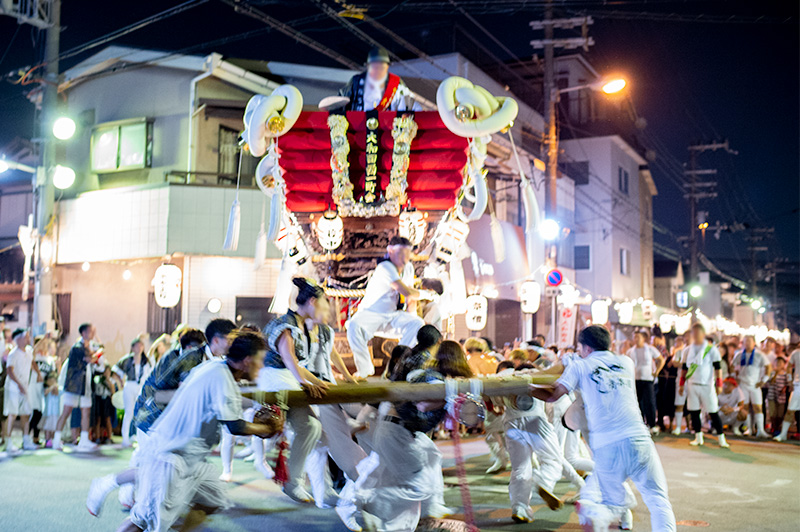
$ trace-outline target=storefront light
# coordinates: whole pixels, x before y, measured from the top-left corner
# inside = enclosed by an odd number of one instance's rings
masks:
[[[216,298],[211,298],[208,302],[206,307],[209,312],[213,314],[216,314],[220,312],[222,307],[222,303],[220,299]]]
[[[68,140],[73,136],[77,128],[75,121],[68,117],[63,116],[56,119],[53,124],[53,135],[60,140]]]
[[[122,274],[122,276],[123,280],[127,281],[131,279],[132,277],[132,273],[130,269],[125,269]]]
[[[74,184],[76,176],[75,172],[72,168],[65,166],[57,165],[53,171],[53,177],[52,175],[53,185],[57,188],[63,190],[69,188]]]
[[[92,265],[88,262],[83,262],[81,266],[82,271],[87,272],[90,270],[91,266]]]

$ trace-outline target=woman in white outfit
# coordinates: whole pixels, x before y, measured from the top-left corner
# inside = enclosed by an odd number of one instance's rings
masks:
[[[131,439],[130,434],[135,404],[141,390],[141,385],[147,378],[152,370],[152,365],[144,352],[144,342],[140,336],[132,340],[130,353],[122,358],[113,366],[112,371],[122,385],[124,408],[124,413],[121,431],[123,439],[122,443],[123,447],[131,447]]]
[[[332,380],[331,359],[345,378],[354,381],[333,347],[334,333],[326,323],[330,320],[330,305],[322,287],[310,279],[296,278],[292,282],[298,289],[296,300],[297,308],[274,320],[266,326],[264,332],[267,342],[267,350],[263,368],[259,374],[257,385],[262,391],[303,390],[312,397],[322,397]],[[312,498],[306,490],[304,479],[307,458],[315,452],[308,471],[318,506],[330,506],[336,503],[336,494],[331,487],[324,457],[328,450],[322,442],[322,425],[316,410],[309,407],[291,407],[287,413],[287,421],[294,433],[288,461],[288,480],[283,487],[284,493],[297,502],[312,503]],[[263,448],[257,445],[254,450],[256,465],[263,463]]]

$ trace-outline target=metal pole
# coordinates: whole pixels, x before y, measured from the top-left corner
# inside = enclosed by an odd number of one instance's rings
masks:
[[[693,282],[697,280],[698,268],[698,251],[696,231],[697,231],[697,209],[696,186],[697,177],[696,170],[696,150],[690,150],[690,231],[689,235],[690,251],[690,269],[689,273],[690,281]]]
[[[53,319],[52,282],[52,273],[45,268],[38,252],[53,215],[54,197],[54,187],[52,181],[52,171],[56,164],[56,146],[52,136],[52,125],[57,117],[58,109],[59,56],[60,44],[60,16],[61,0],[52,0],[51,15],[52,24],[46,31],[45,70],[41,118],[39,129],[41,140],[41,164],[34,178],[34,196],[36,217],[35,224],[37,231],[37,247],[35,271],[35,282],[33,308],[32,327],[35,334],[42,334]]]

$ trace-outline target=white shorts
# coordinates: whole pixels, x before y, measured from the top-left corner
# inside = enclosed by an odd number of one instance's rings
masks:
[[[676,393],[674,403],[675,406],[685,406],[687,397],[686,389],[688,386],[687,384],[684,388],[683,394],[680,394],[680,389],[679,385],[676,389]]]
[[[794,388],[789,400],[787,409],[795,412],[800,410],[800,385],[796,384],[795,383]]]
[[[81,395],[76,394],[68,392],[63,392],[62,395],[63,405],[75,408],[75,407],[84,408],[91,408],[92,404],[92,400],[91,396]]]
[[[739,388],[745,405],[754,405],[761,406],[763,401],[762,389],[754,386],[740,385]]]
[[[687,410],[691,411],[695,411],[703,409],[710,414],[718,412],[719,408],[718,403],[718,399],[715,387],[711,385],[699,385],[689,383],[686,388],[687,400],[686,399]]]
[[[7,388],[4,395],[3,414],[6,416],[30,416],[32,413],[32,409],[29,401],[27,395],[23,395],[17,392]]]

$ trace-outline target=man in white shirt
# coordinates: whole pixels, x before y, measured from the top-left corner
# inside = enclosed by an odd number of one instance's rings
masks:
[[[30,418],[33,409],[29,397],[28,385],[31,377],[33,358],[32,353],[26,349],[31,340],[27,329],[18,328],[12,332],[13,348],[7,357],[7,372],[4,390],[3,414],[7,416],[5,437],[6,441],[6,451],[11,452],[16,452],[20,449],[11,442],[12,429],[17,416],[19,416],[23,426],[23,440],[22,449],[27,450],[34,450],[38,447],[32,442],[29,432],[30,428]]]
[[[629,350],[627,354],[634,362],[636,392],[641,413],[652,433],[656,434],[660,431],[656,421],[656,410],[654,376],[658,374],[664,365],[664,358],[656,348],[647,343],[647,334],[643,332],[636,332],[635,337],[635,346]]]
[[[635,393],[633,361],[629,358],[609,352],[611,341],[610,333],[604,327],[592,325],[582,330],[577,338],[581,346],[581,358],[570,363],[553,388],[532,386],[532,395],[551,403],[572,391],[580,391],[584,402],[589,430],[590,445],[595,461],[594,471],[601,494],[601,501],[580,499],[579,514],[582,524],[591,524],[595,530],[607,530],[610,523],[621,518],[631,504],[623,485],[627,477],[633,480],[650,512],[652,530],[671,532],[676,530],[676,523],[669,498],[664,472],[648,430],[642,419]]]
[[[723,388],[722,392],[718,397],[720,408],[720,415],[723,425],[729,425],[735,434],[740,435],[739,427],[746,418],[745,407],[744,401],[737,382],[734,378],[728,377],[723,382]]]
[[[764,428],[763,399],[762,389],[771,373],[771,366],[765,354],[758,350],[754,336],[749,335],[744,338],[744,349],[734,355],[731,365],[732,370],[738,382],[745,406],[745,411],[749,412],[750,405],[755,415],[755,424],[752,423],[752,419],[748,412],[747,424],[751,435],[760,438],[765,438],[769,437]]]
[[[701,408],[707,412],[711,420],[713,429],[717,432],[719,446],[725,448],[729,447],[724,434],[719,412],[718,396],[722,388],[721,355],[715,346],[706,339],[706,333],[702,324],[694,323],[691,329],[692,343],[684,349],[682,356],[682,367],[679,373],[679,393],[683,394],[686,389],[686,407],[690,415],[695,438],[690,444],[694,446],[703,445],[704,440],[700,415]]]
[[[247,422],[242,419],[242,400],[236,379],[255,380],[262,365],[266,346],[262,336],[254,332],[236,331],[231,334],[231,344],[226,357],[207,361],[193,369],[168,406],[150,430],[147,445],[144,449],[137,478],[137,495],[130,517],[118,530],[140,531],[144,530],[155,531],[168,530],[180,516],[193,506],[209,511],[230,506],[223,483],[218,479],[218,468],[206,460],[219,437],[219,424],[223,422],[232,434],[271,437],[274,431],[267,425]]]
[[[416,335],[425,322],[415,313],[404,310],[401,300],[419,299],[421,292],[413,287],[414,270],[410,260],[412,247],[410,241],[403,237],[396,236],[391,239],[387,249],[387,260],[380,262],[367,283],[365,295],[359,305],[357,312],[347,323],[347,336],[357,369],[356,376],[364,378],[374,375],[374,367],[368,347],[368,343],[377,331],[397,330],[401,335],[400,344],[410,347],[416,346]]]
[[[789,429],[798,411],[800,411],[800,349],[795,349],[791,354],[789,358],[789,366],[788,370],[793,376],[793,390],[788,403],[786,413],[783,420],[780,434],[773,439],[776,441],[782,442],[787,440]],[[800,425],[800,421],[797,423]]]

